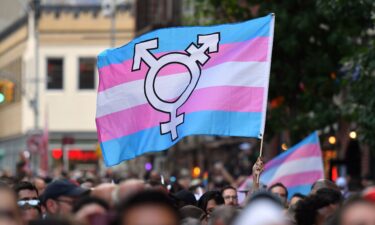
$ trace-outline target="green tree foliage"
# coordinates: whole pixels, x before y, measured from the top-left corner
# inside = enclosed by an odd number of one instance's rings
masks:
[[[349,52],[341,57],[343,78],[345,86],[342,92],[345,92],[344,101],[341,110],[341,114],[349,120],[357,122],[361,140],[370,145],[375,152],[375,2],[371,0],[354,1],[344,0],[339,1],[335,0],[319,0],[318,5],[321,12],[332,21],[337,24],[336,29],[338,34],[342,34],[348,41]]]
[[[258,1],[250,0],[201,0],[196,2],[196,10],[199,14],[211,18],[211,23],[236,22],[266,15],[273,12],[276,16],[269,99],[271,103],[268,109],[267,131],[268,137],[283,130],[290,130],[294,143],[315,129],[320,129],[341,119],[356,120],[363,130],[369,133],[364,136],[366,140],[372,137],[375,141],[375,96],[374,75],[370,73],[374,68],[373,35],[372,39],[372,49],[368,48],[371,39],[368,30],[374,27],[374,21],[375,13],[373,0],[319,0],[315,1],[309,0]],[[356,65],[360,66],[360,75],[356,75]],[[360,78],[352,79],[353,73]],[[348,108],[352,108],[349,113]]]

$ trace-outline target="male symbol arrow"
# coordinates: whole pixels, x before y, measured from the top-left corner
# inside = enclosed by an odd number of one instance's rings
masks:
[[[132,71],[136,71],[140,69],[142,60],[150,67],[155,61],[156,63],[156,58],[151,54],[150,50],[159,48],[158,47],[158,39],[154,39],[142,42],[136,44],[134,48],[134,53]]]
[[[201,46],[197,47],[193,42],[186,50],[191,56],[193,58],[197,61],[202,65],[203,65],[208,61],[210,57],[209,57],[208,53],[213,53],[218,52],[219,46],[218,48],[220,36],[218,32],[213,34],[205,35],[198,35],[198,39],[197,43]]]

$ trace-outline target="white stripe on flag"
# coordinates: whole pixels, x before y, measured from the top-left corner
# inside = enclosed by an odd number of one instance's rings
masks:
[[[321,157],[309,157],[307,158],[303,158],[298,160],[294,160],[289,162],[283,162],[277,169],[271,179],[262,182],[269,184],[273,182],[273,180],[277,179],[284,176],[289,175],[306,172],[313,171],[317,171],[322,170],[323,166]],[[265,172],[265,176],[266,174],[268,172]]]
[[[196,90],[209,87],[222,86],[232,86],[255,87],[265,87],[268,82],[269,77],[267,74],[268,62],[227,62],[216,66],[203,70],[199,81]],[[138,80],[126,83],[125,83],[98,93],[97,104],[97,113],[96,118],[100,117],[147,103],[144,92],[139,90],[144,89],[144,80]],[[156,87],[157,95],[162,97],[167,96],[171,99],[178,97],[185,88],[189,81],[189,73],[178,73],[180,74],[175,74],[158,77],[156,83],[155,81]],[[171,91],[171,83],[173,88]]]
[[[272,19],[270,25],[270,31],[269,29],[270,35],[270,41],[268,41],[268,46],[267,61],[267,69],[266,73],[269,74],[270,74],[271,70],[271,63],[272,53],[274,34],[274,30],[275,16],[276,15],[272,14]],[[264,97],[265,101],[263,101],[263,111],[266,112],[262,114],[262,120],[261,134],[259,134],[259,138],[262,139],[263,139],[263,133],[265,128],[266,116],[267,107],[268,101],[268,95],[269,83],[269,79],[267,79],[266,82],[264,92]]]

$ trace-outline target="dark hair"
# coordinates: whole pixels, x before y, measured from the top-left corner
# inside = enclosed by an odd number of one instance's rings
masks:
[[[201,197],[198,202],[198,207],[202,209],[205,213],[206,212],[206,208],[208,203],[208,201],[213,200],[219,205],[224,204],[224,200],[220,192],[218,191],[209,191],[205,193],[201,196]]]
[[[343,200],[343,197],[341,192],[333,189],[327,188],[320,188],[316,193],[316,195],[320,196],[321,200],[322,199],[330,204],[341,204]]]
[[[327,188],[336,190],[340,190],[338,186],[333,182],[331,180],[325,179],[320,179],[316,181],[312,184],[311,189],[312,193],[314,190],[315,192],[320,189],[323,188]]]
[[[187,205],[191,205],[196,206],[197,202],[195,197],[193,193],[190,191],[184,190],[184,189],[174,194],[174,196],[178,204],[177,204],[179,209],[180,208]]]
[[[315,224],[316,217],[317,211],[320,208],[318,200],[315,195],[311,195],[313,196],[307,196],[304,200],[298,201],[295,207],[295,218],[296,224],[301,225],[311,225]]]
[[[302,198],[300,199],[305,199],[306,197],[307,196],[300,193],[294,193],[291,198],[291,199],[295,197]]]
[[[123,220],[126,216],[126,214],[130,209],[135,208],[140,206],[151,205],[161,206],[169,210],[176,220],[176,224],[177,224],[181,217],[178,211],[174,206],[172,200],[164,193],[160,191],[152,190],[147,190],[138,193],[126,199],[126,200],[119,204],[119,206],[117,210],[117,224],[121,224]]]
[[[77,201],[73,206],[72,212],[75,213],[79,211],[81,209],[87,205],[92,204],[96,204],[100,206],[106,210],[107,212],[109,209],[110,208],[108,203],[102,199],[94,197],[88,196],[89,197],[85,197]]]
[[[288,190],[285,185],[281,184],[283,183],[277,182],[279,183],[276,183],[272,185],[268,188],[268,191],[270,191],[274,188],[276,187],[280,187],[284,189],[286,194],[286,198],[288,198]]]
[[[37,194],[38,197],[39,195],[37,188],[31,183],[26,181],[21,181],[17,183],[16,183],[13,189],[14,189],[14,190],[17,194],[21,191],[24,190],[28,190],[35,191]]]
[[[231,189],[237,192],[237,189],[235,187],[228,185],[226,186],[224,186],[221,190],[221,194],[223,194],[225,190]]]
[[[327,188],[323,188],[321,192],[308,196],[303,200],[298,201],[295,208],[295,220],[298,225],[311,225],[315,224],[316,220],[317,211],[322,208],[332,204],[337,204],[341,202],[341,193],[331,189]]]

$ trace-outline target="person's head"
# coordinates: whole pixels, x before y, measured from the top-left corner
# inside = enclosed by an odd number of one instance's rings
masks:
[[[21,222],[21,217],[19,209],[17,205],[17,198],[16,194],[10,187],[3,183],[0,183],[0,225],[19,225],[23,222]]]
[[[57,180],[47,185],[46,189],[44,193],[41,197],[42,202],[46,208],[48,215],[66,215],[71,213],[74,201],[88,193],[88,190],[82,188],[78,186],[67,180]]]
[[[38,191],[39,195],[42,195],[43,194],[46,187],[46,183],[45,180],[39,177],[37,177],[33,179],[34,183],[34,184],[36,188]]]
[[[327,202],[331,205],[336,205],[337,208],[340,204],[341,204],[343,200],[343,196],[339,190],[337,190],[326,188],[320,188],[316,193],[320,198],[321,199],[325,199],[323,200]]]
[[[233,224],[234,225],[285,225],[289,224],[288,219],[284,212],[284,206],[281,199],[268,192],[260,191],[251,196],[248,204],[245,208],[235,220]]]
[[[197,203],[196,199],[193,193],[190,191],[183,189],[179,191],[173,196],[177,199],[179,209],[180,208],[189,205],[195,206]]]
[[[224,200],[220,192],[218,191],[208,191],[202,195],[198,202],[198,207],[205,211],[208,215],[219,205],[220,205],[224,204]]]
[[[118,200],[121,201],[130,196],[138,192],[140,192],[144,190],[145,188],[145,183],[143,180],[137,179],[131,179],[123,181],[118,185],[118,189],[116,189],[117,195]]]
[[[198,207],[191,205],[187,205],[179,209],[179,212],[182,218],[190,218],[201,219],[204,214],[205,216],[205,212],[201,209]]]
[[[306,196],[302,194],[298,193],[297,193],[293,194],[293,195],[290,200],[289,207],[291,207],[297,204],[298,201],[305,199]]]
[[[237,208],[230,205],[223,205],[216,207],[214,211],[212,212],[210,217],[208,221],[208,225],[227,225],[232,224],[233,221],[236,217],[238,213]]]
[[[297,204],[295,208],[295,217],[297,224],[302,225],[320,225],[332,217],[342,200],[342,196],[340,191],[330,189],[326,188],[321,189],[315,194],[307,196],[304,200],[300,200]]]
[[[188,189],[189,187],[191,182],[191,178],[189,170],[185,168],[181,168],[179,172],[177,183],[181,186],[182,189]]]
[[[227,186],[222,189],[221,193],[224,200],[225,205],[239,206],[238,205],[238,200],[237,189],[231,186]]]
[[[77,201],[74,205],[72,211],[76,220],[82,223],[82,224],[86,224],[89,225],[95,223],[93,222],[99,218],[105,219],[104,218],[109,209],[109,204],[105,202],[105,201],[99,198],[91,197],[87,196]]]
[[[354,196],[349,199],[342,207],[337,214],[337,219],[334,224],[341,225],[371,225],[375,224],[375,202],[373,201],[368,200],[359,196]]]
[[[22,219],[26,225],[29,221],[37,219],[41,217],[41,206],[39,198],[38,191],[34,185],[32,183],[24,181],[15,184],[14,189],[17,195],[17,199],[18,199],[17,203],[19,207],[21,210]]]
[[[320,179],[313,183],[310,194],[315,194],[318,190],[323,188],[327,188],[335,190],[340,191],[340,188],[333,182],[327,179]]]
[[[271,193],[276,195],[280,197],[286,206],[287,203],[288,197],[288,191],[286,187],[281,183],[276,183],[272,185],[267,189],[271,192]]]
[[[90,193],[91,196],[96,197],[102,199],[108,203],[109,203],[111,207],[115,207],[113,206],[118,202],[116,202],[118,198],[118,185],[111,183],[102,183],[92,189]]]
[[[174,206],[172,201],[166,194],[159,191],[151,190],[147,190],[145,191],[139,192],[134,195],[127,198],[124,202],[120,203],[117,213],[118,217],[116,220],[118,225],[145,225],[143,224],[152,225],[178,225],[180,220],[180,216],[177,210]]]

